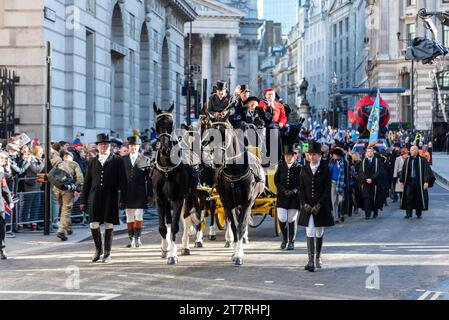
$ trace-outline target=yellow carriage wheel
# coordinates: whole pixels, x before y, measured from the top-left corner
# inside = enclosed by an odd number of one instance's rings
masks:
[[[221,211],[221,210],[216,213],[216,220],[217,226],[219,230],[224,230],[226,225],[226,217],[224,211]]]
[[[274,221],[275,229],[275,233],[276,237],[280,236],[281,232],[280,222],[279,221],[276,208],[271,208],[272,212],[271,216],[273,217]]]

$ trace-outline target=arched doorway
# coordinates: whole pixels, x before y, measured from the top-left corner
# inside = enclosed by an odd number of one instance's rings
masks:
[[[172,102],[170,90],[170,68],[169,63],[170,65],[169,56],[169,51],[167,38],[164,38],[162,50],[162,100],[162,107],[163,109],[167,109]]]
[[[153,122],[153,112],[150,112],[150,49],[148,29],[145,22],[142,27],[140,41],[140,118],[140,130],[148,129]]]
[[[123,18],[120,6],[119,6],[118,2],[114,7],[112,16],[111,31],[111,96],[110,126],[111,130],[124,135],[125,99],[124,81],[125,73],[125,53],[123,49],[124,39],[124,31]]]

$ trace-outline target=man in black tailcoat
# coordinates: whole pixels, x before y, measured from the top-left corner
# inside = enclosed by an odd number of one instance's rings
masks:
[[[102,262],[109,262],[112,243],[113,229],[113,225],[119,225],[119,190],[120,192],[120,207],[124,208],[124,204],[127,198],[127,185],[125,169],[123,161],[121,157],[112,153],[111,146],[111,141],[107,134],[98,134],[96,143],[99,153],[97,156],[89,161],[86,175],[80,200],[80,207],[82,211],[88,210],[91,231],[96,249],[92,262],[97,262],[103,253],[100,225],[105,223],[104,252]]]

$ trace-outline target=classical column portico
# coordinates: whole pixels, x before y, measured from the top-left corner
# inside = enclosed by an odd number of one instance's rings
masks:
[[[211,43],[212,39],[215,35],[211,33],[203,33],[205,34],[200,34],[200,36],[202,43],[202,79],[207,79],[208,83],[208,85],[207,92],[211,92],[208,90],[211,90],[212,86],[213,79],[212,78],[212,71],[211,67],[212,63],[211,48]]]
[[[237,80],[238,82],[238,54],[237,39],[241,36],[238,34],[230,34],[232,35],[227,35],[227,38],[229,42],[229,59],[232,65],[236,69],[231,70],[231,78],[230,76],[231,84],[231,88],[229,88],[231,93],[233,92],[234,88],[238,85]]]

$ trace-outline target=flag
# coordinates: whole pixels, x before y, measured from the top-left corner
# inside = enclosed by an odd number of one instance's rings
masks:
[[[378,90],[376,99],[374,104],[372,107],[370,115],[368,120],[367,129],[370,131],[369,146],[374,146],[378,141],[379,135],[379,131],[380,109],[380,91]]]

